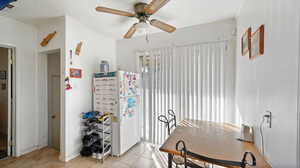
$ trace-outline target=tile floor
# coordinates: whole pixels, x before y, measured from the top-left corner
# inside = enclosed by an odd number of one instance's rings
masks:
[[[166,168],[166,155],[158,151],[149,144],[144,142],[141,142],[135,146],[125,154],[120,157],[110,157],[105,160],[103,164],[95,159],[89,158],[85,158],[80,156],[66,163],[62,162],[58,160],[59,153],[53,149],[49,148],[44,148],[30,153],[25,155],[18,158],[13,158],[2,160],[0,160],[0,167],[3,168]]]

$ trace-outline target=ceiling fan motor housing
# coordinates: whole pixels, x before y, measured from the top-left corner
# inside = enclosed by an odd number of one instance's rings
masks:
[[[147,13],[146,15],[145,8],[147,4],[142,2],[138,2],[140,3],[136,3],[134,6],[135,13],[137,14],[137,18],[145,17],[148,18],[149,16]]]

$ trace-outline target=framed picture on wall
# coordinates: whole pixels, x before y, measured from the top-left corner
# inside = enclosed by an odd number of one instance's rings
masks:
[[[73,78],[82,78],[82,70],[80,69],[70,68],[70,77]]]
[[[256,57],[264,54],[264,34],[265,30],[264,25],[262,25],[252,34],[251,39],[251,50],[250,59],[254,59]]]
[[[241,42],[242,56],[245,56],[249,51],[249,55],[251,55],[250,51],[251,52],[250,48],[251,50],[251,36],[252,30],[250,26],[245,33],[244,33],[242,37]]]

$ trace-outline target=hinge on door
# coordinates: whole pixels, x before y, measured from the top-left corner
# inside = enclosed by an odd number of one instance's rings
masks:
[[[9,64],[12,65],[13,63],[13,52],[11,48],[9,51],[10,52],[9,57]]]

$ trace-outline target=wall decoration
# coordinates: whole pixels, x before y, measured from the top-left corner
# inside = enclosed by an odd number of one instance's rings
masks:
[[[251,50],[250,59],[254,59],[256,57],[264,54],[264,34],[265,30],[264,25],[262,25],[252,34],[251,39]]]
[[[0,80],[6,80],[7,78],[7,71],[0,71]]]
[[[73,60],[72,62],[73,56],[73,51],[71,50],[69,51],[70,57],[70,65],[73,65]]]
[[[48,45],[48,44],[53,38],[56,34],[57,33],[55,30],[54,32],[47,35],[40,44],[43,48],[44,47]]]
[[[244,33],[242,37],[241,42],[242,56],[245,56],[249,51],[249,56],[251,53],[251,35],[252,29],[250,28],[252,27],[248,28],[246,32]]]
[[[70,83],[70,79],[71,78],[67,77],[65,79],[65,90],[71,90],[72,88],[71,84]]]
[[[70,77],[73,78],[82,78],[82,70],[80,69],[70,68]]]
[[[80,54],[83,43],[84,42],[80,42],[79,44],[78,42],[76,49],[75,54],[79,56]]]

